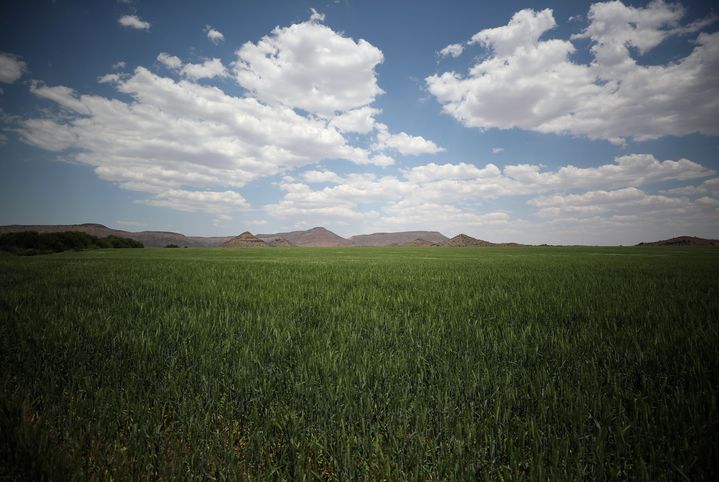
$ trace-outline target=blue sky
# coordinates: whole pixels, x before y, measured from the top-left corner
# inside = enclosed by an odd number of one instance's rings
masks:
[[[707,2],[398,2],[380,1],[282,2],[56,1],[2,2],[0,20],[0,224],[49,224],[95,222],[126,230],[162,229],[197,235],[233,235],[246,230],[265,233],[323,225],[342,235],[435,228],[450,236],[463,232],[486,240],[540,243],[627,244],[685,234],[719,238],[719,21]]]

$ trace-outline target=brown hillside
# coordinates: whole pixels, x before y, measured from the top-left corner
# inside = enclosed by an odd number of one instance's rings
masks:
[[[375,233],[364,235],[356,235],[349,238],[353,245],[366,247],[399,245],[403,245],[421,239],[435,244],[439,244],[449,239],[442,234],[436,231],[409,231],[407,232]]]
[[[452,247],[487,247],[492,246],[495,244],[482,240],[480,240],[464,234],[460,234],[442,243],[442,245]]]
[[[702,238],[690,236],[682,236],[654,242],[640,243],[636,246],[719,246],[719,240]]]
[[[297,231],[284,233],[268,234],[258,234],[257,237],[262,240],[268,242],[280,238],[284,238],[292,244],[296,246],[305,247],[340,247],[351,246],[352,242],[322,227],[316,227],[306,231]]]
[[[436,246],[439,244],[431,242],[424,239],[418,238],[413,241],[401,244],[400,246],[405,247],[429,247]]]
[[[273,247],[294,247],[294,245],[287,240],[283,238],[276,238],[266,243]]]
[[[249,232],[243,232],[243,233],[227,241],[220,246],[226,248],[241,248],[264,247],[269,247],[269,245],[255,236]]]

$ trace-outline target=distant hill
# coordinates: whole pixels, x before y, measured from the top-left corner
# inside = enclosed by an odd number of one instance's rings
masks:
[[[316,227],[308,230],[276,233],[272,234],[258,234],[254,237],[270,246],[293,247],[349,247],[354,246],[361,247],[417,245],[464,246],[522,246],[515,243],[492,243],[461,234],[450,239],[437,231],[422,231],[388,232],[352,236],[348,239],[340,236],[322,227]],[[219,247],[238,237],[226,236],[205,237],[199,236],[186,236],[180,233],[163,231],[149,231],[133,232],[110,228],[104,225],[95,223],[59,225],[14,225],[0,226],[0,233],[31,231],[42,233],[48,233],[74,231],[81,232],[98,237],[116,236],[139,241],[146,247],[164,247],[170,245],[181,247]],[[241,240],[245,245],[247,240]],[[711,243],[717,241],[705,240]]]
[[[273,247],[294,247],[294,245],[287,240],[283,238],[277,238],[268,242],[269,245]]]
[[[222,244],[221,247],[226,248],[244,248],[261,247],[265,248],[270,247],[267,243],[259,239],[251,233],[246,231],[241,234],[240,235],[230,239]]]
[[[270,234],[257,234],[258,238],[268,243],[281,238],[285,239],[293,245],[303,247],[339,247],[352,246],[352,242],[322,227],[316,227],[309,230]]]
[[[438,246],[439,244],[428,241],[424,239],[418,238],[413,241],[405,243],[400,244],[399,246],[406,247],[427,247]]]
[[[486,247],[495,246],[495,244],[487,241],[477,239],[464,234],[460,234],[442,243],[442,245],[450,247],[468,247],[472,246],[481,247]]]
[[[216,247],[220,246],[224,243],[232,238],[232,236],[216,237],[189,236],[187,235],[187,239],[191,242],[196,243],[201,247]]]
[[[40,233],[62,232],[71,231],[81,232],[98,237],[117,236],[131,239],[142,242],[145,247],[163,247],[170,244],[174,244],[180,246],[201,247],[214,245],[208,242],[204,242],[197,238],[189,238],[181,234],[172,232],[153,231],[131,232],[109,228],[101,224],[91,223],[84,224],[64,225],[18,225],[0,226],[0,233],[9,232],[32,231]]]
[[[719,240],[702,238],[690,236],[680,236],[669,239],[652,242],[643,242],[636,245],[638,246],[719,246]]]
[[[413,242],[417,240],[423,240],[435,244],[439,244],[449,239],[438,231],[408,231],[406,232],[380,233],[353,236],[349,238],[354,246],[368,246],[377,247],[381,246],[402,245]]]

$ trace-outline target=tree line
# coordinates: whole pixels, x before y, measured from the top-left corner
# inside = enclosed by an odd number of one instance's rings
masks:
[[[40,233],[32,231],[17,232],[0,234],[0,250],[21,255],[33,255],[54,253],[71,250],[77,251],[91,249],[116,248],[143,248],[144,246],[141,242],[127,238],[112,235],[107,237],[100,238],[83,232],[73,231],[46,233]]]

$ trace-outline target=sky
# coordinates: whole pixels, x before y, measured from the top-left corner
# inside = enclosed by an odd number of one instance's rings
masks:
[[[454,1],[148,1],[3,0],[0,4],[0,224],[64,224],[94,222],[129,231],[162,230],[194,235],[235,235],[241,232],[268,233],[323,226],[343,236],[388,231],[437,230],[450,237],[460,233],[495,242],[570,244],[631,244],[683,235],[719,238],[719,14],[710,2]]]

